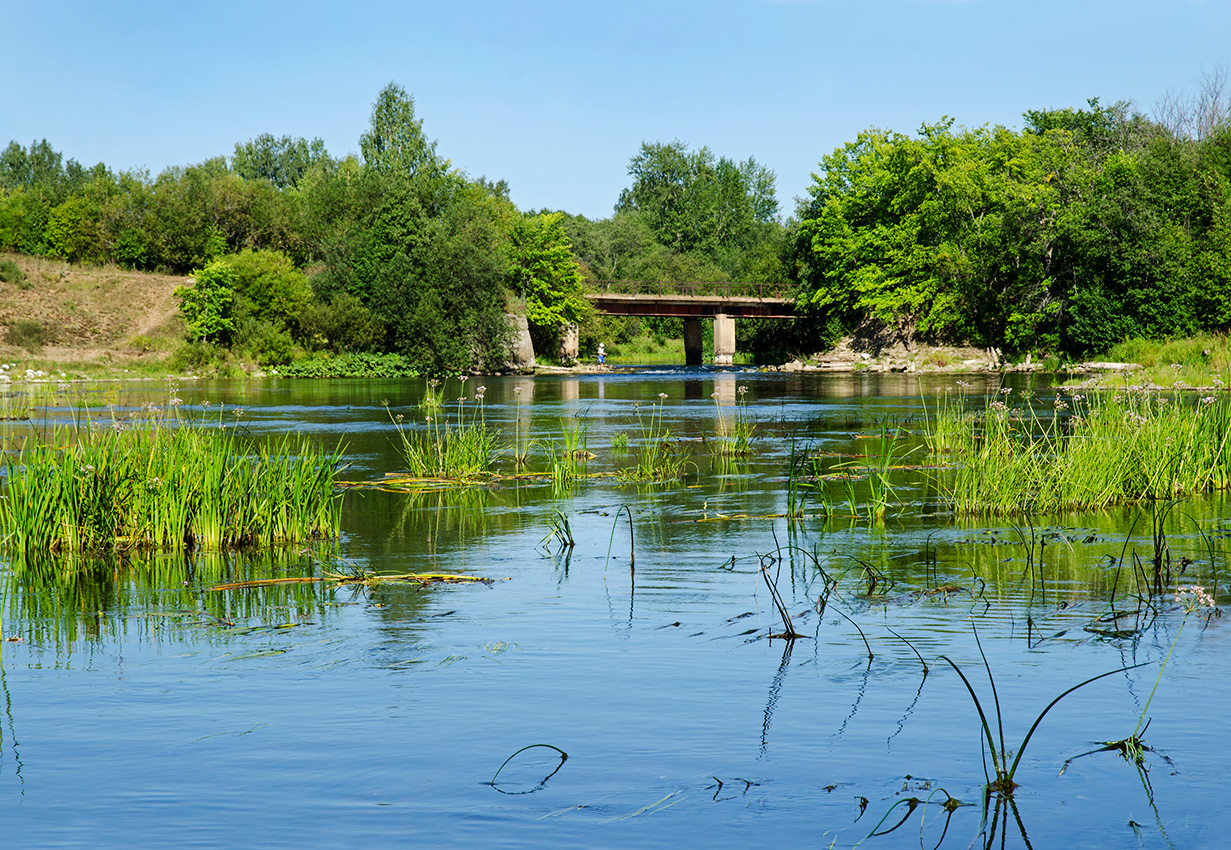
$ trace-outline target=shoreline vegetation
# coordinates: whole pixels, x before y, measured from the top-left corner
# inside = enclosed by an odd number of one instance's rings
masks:
[[[1001,126],[963,127],[946,117],[909,135],[872,127],[820,159],[811,186],[790,212],[776,198],[776,174],[751,157],[739,161],[681,141],[643,141],[627,162],[628,181],[607,218],[591,219],[561,210],[518,210],[504,181],[471,177],[436,148],[405,89],[393,82],[378,92],[356,154],[332,157],[321,140],[262,134],[204,162],[149,174],[67,159],[46,140],[7,144],[0,156],[0,358],[65,365],[72,356],[120,369],[228,376],[260,372],[310,377],[493,374],[527,363],[530,347],[545,362],[592,357],[601,343],[613,362],[675,362],[684,328],[682,317],[602,315],[587,298],[587,288],[616,283],[673,287],[701,282],[752,286],[794,299],[795,319],[738,318],[734,348],[741,362],[789,369],[923,371],[1059,369],[1076,364],[1142,362],[1151,354],[1114,351],[1141,341],[1198,339],[1231,331],[1231,95],[1226,69],[1214,69],[1196,84],[1212,98],[1177,99],[1154,117],[1126,102],[1026,111],[1018,129]],[[143,273],[159,279],[140,298]]]

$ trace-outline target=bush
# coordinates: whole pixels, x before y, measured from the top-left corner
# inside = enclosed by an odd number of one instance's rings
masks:
[[[209,342],[227,342],[233,329],[233,313],[235,272],[225,261],[214,261],[207,264],[204,268],[193,272],[194,284],[190,287],[177,287],[173,293],[180,299],[180,306],[193,340]]]
[[[29,287],[29,283],[25,274],[17,264],[11,259],[0,260],[0,282],[11,283],[15,284],[24,289]]]
[[[335,295],[326,302],[316,302],[307,307],[299,318],[299,325],[305,338],[314,347],[327,349],[336,353],[370,350],[384,337],[384,326],[360,300],[347,292]]]
[[[54,333],[52,329],[36,321],[28,320],[15,320],[9,326],[5,335],[5,341],[10,345],[22,348],[32,354],[40,354],[44,346],[54,341]]]
[[[198,373],[213,369],[225,362],[226,354],[225,350],[210,342],[202,340],[194,340],[181,345],[171,356],[166,363],[172,371],[191,373]]]
[[[416,377],[420,374],[406,357],[396,354],[380,354],[350,353],[337,356],[320,356],[295,362],[278,371],[285,377],[312,378],[387,378]]]

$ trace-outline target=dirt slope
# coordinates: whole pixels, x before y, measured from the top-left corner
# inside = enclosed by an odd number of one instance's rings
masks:
[[[0,253],[0,260],[13,260],[26,276],[22,283],[0,282],[0,358],[5,362],[43,361],[68,365],[106,364],[120,366],[164,358],[183,335],[183,323],[173,291],[188,280],[184,277],[125,271],[115,266],[95,267],[75,265],[51,259]]]

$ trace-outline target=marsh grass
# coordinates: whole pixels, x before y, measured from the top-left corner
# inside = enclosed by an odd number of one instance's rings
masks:
[[[343,450],[325,451],[303,438],[284,436],[264,443],[245,438],[233,427],[184,427],[164,418],[84,427],[59,426],[45,436],[28,439],[22,448],[4,456],[5,498],[0,501],[0,532],[7,550],[20,557],[39,552],[94,552],[150,548],[160,550],[241,549],[335,537],[340,523],[340,496],[333,485]]]
[[[474,397],[475,409],[468,412],[466,396],[459,396],[452,417],[445,416],[443,409],[427,415],[421,427],[406,425],[403,414],[395,414],[385,405],[398,435],[398,446],[411,476],[418,478],[431,478],[463,480],[492,475],[501,453],[501,429],[488,425],[483,404],[485,387],[478,387]]]
[[[1165,500],[1227,489],[1231,482],[1231,399],[1213,396],[1168,398],[1148,392],[1098,393],[1088,397],[1075,392],[1055,397],[1052,416],[1040,416],[1029,403],[1018,409],[1010,407],[1007,389],[1003,399],[989,400],[981,417],[969,419],[963,405],[943,401],[927,420],[928,442],[933,452],[944,452],[957,469],[941,483],[957,514],[987,516],[1102,509],[1116,504]]]
[[[1130,380],[1135,383],[1148,383],[1167,388],[1180,387],[1223,387],[1231,370],[1231,338],[1221,335],[1199,334],[1193,337],[1165,340],[1128,339],[1114,346],[1102,359],[1139,364],[1145,368],[1131,374]],[[1102,382],[1109,385],[1118,381],[1114,376],[1106,376]]]

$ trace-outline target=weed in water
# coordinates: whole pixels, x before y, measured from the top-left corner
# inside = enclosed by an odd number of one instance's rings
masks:
[[[427,415],[422,426],[413,427],[406,424],[402,415],[389,414],[398,434],[400,448],[410,474],[415,477],[463,480],[492,474],[500,453],[500,429],[487,425],[483,403],[486,387],[478,387],[475,394],[476,410],[468,415],[465,395],[457,399],[455,414],[451,421],[442,415]]]
[[[938,656],[956,671],[972,698],[981,722],[982,730],[982,741],[990,754],[994,776],[985,772],[986,785],[985,806],[987,796],[993,794],[1003,797],[1011,797],[1017,785],[1014,779],[1019,764],[1035,731],[1049,711],[1066,696],[1087,685],[1112,675],[1145,665],[1137,664],[1116,669],[1090,678],[1064,691],[1050,702],[1039,714],[1018,746],[1012,762],[1008,761],[1009,751],[1006,746],[1004,725],[995,681],[976,630],[975,639],[988,676],[995,709],[996,732],[994,736],[987,714],[977,693],[961,668],[946,655]]]
[[[336,536],[341,502],[333,484],[343,450],[323,451],[305,439],[288,436],[262,443],[246,441],[233,427],[178,426],[158,410],[151,419],[117,422],[105,428],[86,420],[86,428],[61,427],[5,456],[6,498],[0,501],[0,528],[9,551],[21,557],[40,552],[91,552],[147,548],[167,550],[236,549]]]
[[[539,543],[549,554],[553,541],[558,544],[559,551],[570,550],[575,547],[575,542],[567,515],[559,510],[555,510],[548,524],[548,532]]]
[[[1073,390],[1056,395],[1050,416],[1041,417],[1029,401],[1020,410],[1009,406],[1009,396],[988,401],[981,419],[967,419],[963,407],[947,403],[927,418],[928,442],[934,452],[945,451],[957,469],[943,484],[957,513],[984,516],[1099,509],[1121,503],[1164,500],[1226,489],[1231,485],[1231,398],[1210,396],[1172,399],[1132,387],[1120,392],[1097,392],[1088,397]]]
[[[735,414],[728,418],[724,413],[718,391],[712,394],[716,407],[715,442],[718,454],[728,457],[742,457],[749,454],[756,436],[757,427],[748,414],[745,397],[748,391],[748,386],[740,386],[737,391]]]
[[[632,467],[621,470],[620,475],[624,480],[643,482],[675,480],[683,476],[688,464],[688,457],[677,441],[673,441],[670,430],[663,421],[663,406],[668,394],[659,392],[658,402],[652,406],[648,418],[638,409],[637,413],[641,431],[641,441],[634,453],[637,463]]]

